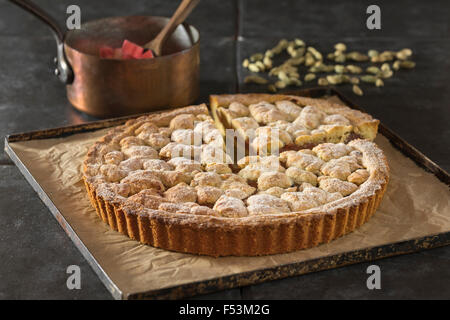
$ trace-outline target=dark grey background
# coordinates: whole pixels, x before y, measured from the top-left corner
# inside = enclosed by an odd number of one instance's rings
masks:
[[[188,20],[201,31],[201,101],[206,101],[209,93],[249,92],[262,90],[258,86],[241,84],[247,72],[240,67],[240,62],[251,53],[264,50],[276,44],[279,39],[299,37],[327,53],[334,43],[343,41],[353,50],[413,48],[417,68],[412,71],[400,72],[382,88],[364,86],[365,95],[361,97],[352,96],[349,88],[343,87],[342,91],[446,170],[450,170],[450,58],[449,27],[450,5],[449,1],[311,1],[203,0]],[[4,153],[0,154],[0,299],[111,299],[110,295],[32,189]],[[64,88],[52,74],[52,59],[55,54],[55,45],[49,30],[34,18],[6,1],[0,1],[0,137],[12,133],[80,123],[96,120],[73,109],[67,101]],[[377,261],[382,273],[382,290],[371,291],[366,288],[366,263],[217,293],[197,298],[298,299],[324,298],[329,299],[415,298],[450,298],[450,247],[446,247]],[[168,16],[175,10],[179,1],[149,0],[98,0],[37,0],[36,2],[47,10],[64,26],[67,5],[78,4],[82,9],[82,22],[108,16],[142,14]],[[379,4],[382,11],[382,30],[368,31],[365,26],[367,5]],[[69,291],[66,287],[66,267],[72,264],[80,265],[82,272],[82,289]]]

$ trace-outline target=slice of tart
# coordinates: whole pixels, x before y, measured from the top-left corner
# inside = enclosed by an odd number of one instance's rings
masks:
[[[234,129],[241,139],[247,142],[248,147],[258,154],[266,152],[271,153],[271,148],[276,147],[281,152],[287,150],[298,150],[306,148],[312,148],[321,143],[329,142],[333,143],[346,142],[358,138],[372,140],[376,137],[379,121],[364,113],[326,100],[286,95],[254,94],[235,94],[231,95],[211,95],[210,100],[211,110],[217,126],[224,136],[226,129]],[[276,137],[271,133],[276,131]],[[271,140],[266,138],[272,136]]]

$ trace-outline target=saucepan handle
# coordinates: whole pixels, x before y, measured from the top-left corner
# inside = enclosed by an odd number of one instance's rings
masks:
[[[39,19],[51,28],[53,34],[56,40],[57,46],[57,56],[55,59],[55,64],[57,65],[55,70],[55,74],[62,82],[66,84],[72,84],[74,77],[73,71],[66,57],[64,50],[64,34],[54,19],[48,14],[39,7],[33,3],[27,0],[8,0],[11,2],[22,8],[33,15]]]

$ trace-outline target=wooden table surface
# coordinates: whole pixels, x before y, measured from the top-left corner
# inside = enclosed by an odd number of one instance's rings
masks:
[[[450,28],[449,24],[450,2],[443,0],[429,2],[421,1],[376,1],[381,8],[382,29],[371,31],[365,26],[368,1],[310,1],[286,0],[276,1],[236,0],[230,1],[208,0],[201,3],[188,20],[201,31],[201,95],[199,102],[207,101],[209,93],[252,92],[265,90],[257,86],[244,84],[243,79],[249,73],[241,67],[241,61],[250,54],[274,46],[280,38],[292,39],[298,37],[327,53],[335,42],[344,42],[353,49],[364,51],[371,48],[382,50],[395,50],[407,47],[413,49],[417,68],[410,72],[403,72],[388,80],[383,88],[364,86],[365,96],[352,96],[351,87],[342,87],[343,92],[446,170],[450,171]],[[0,299],[111,299],[111,296],[45,206],[5,154],[0,152]],[[73,109],[66,99],[64,87],[51,72],[56,48],[51,34],[45,26],[7,1],[1,1],[0,7],[0,146],[3,150],[3,137],[7,134],[81,123],[96,120]],[[427,251],[291,278],[216,293],[195,298],[224,299],[349,299],[450,298],[450,246]],[[67,6],[74,3],[81,7],[83,21],[109,16],[141,14],[168,16],[176,9],[177,1],[152,0],[107,0],[92,1],[84,0],[35,0],[54,15],[61,25],[65,24]],[[373,263],[381,267],[382,289],[371,291],[366,288],[366,268]],[[82,290],[68,290],[66,286],[66,267],[79,264],[82,274]]]

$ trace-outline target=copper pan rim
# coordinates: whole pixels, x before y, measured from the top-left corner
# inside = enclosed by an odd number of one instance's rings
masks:
[[[149,59],[129,60],[125,60],[121,59],[113,58],[104,59],[100,58],[98,54],[90,53],[79,49],[69,44],[70,38],[77,30],[68,30],[64,35],[64,46],[68,49],[72,50],[82,55],[88,56],[91,58],[100,60],[106,63],[111,62],[115,63],[119,62],[124,63],[147,63],[151,61],[158,61],[169,60],[174,57],[186,54],[187,53],[200,44],[200,39],[201,39],[199,30],[194,26],[186,22],[181,25],[189,28],[193,36],[194,40],[190,46],[181,50],[171,53]],[[114,19],[136,19],[141,18],[154,19],[158,19],[165,20],[167,23],[170,19],[169,17],[159,16],[129,15],[131,16],[112,16],[99,19],[91,20],[82,24],[81,28],[85,27],[89,27],[94,24],[98,24],[104,22],[110,21]]]

